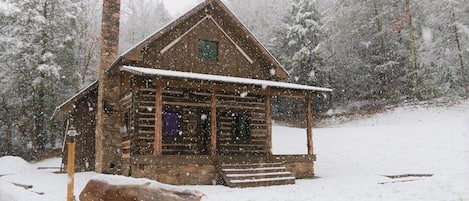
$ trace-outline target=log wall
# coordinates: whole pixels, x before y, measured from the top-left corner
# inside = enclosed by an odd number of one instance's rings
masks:
[[[267,142],[267,135],[265,96],[258,96],[254,94],[249,94],[241,91],[235,92],[222,92],[216,91],[217,129],[217,154],[226,155],[249,154],[264,154],[268,153]],[[209,154],[210,147],[210,121],[206,121],[210,119],[211,91],[200,89],[193,89],[189,90],[184,88],[163,87],[163,111],[177,112],[180,118],[180,129],[181,131],[179,136],[165,136],[163,133],[162,142],[162,151],[163,155],[186,155]],[[149,155],[153,155],[155,130],[155,105],[156,87],[154,81],[150,79],[141,79],[136,86],[135,100],[136,106],[135,112],[136,125],[135,134],[132,138],[132,147],[129,154],[133,156]],[[249,116],[249,138],[244,140],[236,139],[233,133],[234,114],[245,114]]]

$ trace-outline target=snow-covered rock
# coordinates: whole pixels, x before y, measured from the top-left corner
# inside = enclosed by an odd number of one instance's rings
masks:
[[[0,176],[3,175],[8,175],[17,173],[31,170],[33,168],[28,162],[23,159],[19,157],[11,156],[5,156],[0,158]]]
[[[185,190],[179,187],[164,184],[154,181],[146,179],[137,179],[128,177],[112,175],[97,175],[89,181],[80,195],[80,200],[83,201],[107,200],[112,201],[141,200],[179,201],[200,201],[205,194],[195,190]]]

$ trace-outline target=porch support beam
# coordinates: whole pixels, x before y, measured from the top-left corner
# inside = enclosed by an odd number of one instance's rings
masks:
[[[211,125],[210,123],[211,127],[210,132],[211,132],[210,143],[210,151],[211,155],[215,155],[216,154],[217,146],[217,135],[216,137],[217,131],[217,122],[216,117],[217,119],[216,110],[216,96],[215,91],[212,91],[211,96]]]
[[[306,112],[307,130],[307,141],[308,155],[313,155],[313,149],[312,124],[312,109],[311,107],[312,99],[311,95],[307,95],[305,98],[306,108]]]
[[[154,155],[157,156],[161,156],[162,154],[162,136],[163,122],[162,117],[163,119],[163,88],[162,83],[157,81],[156,84],[155,106],[155,128],[154,149]]]
[[[266,117],[266,144],[267,154],[272,155],[272,130],[271,111],[271,97],[268,93],[266,96],[265,103],[266,111],[265,109]]]
[[[269,94],[272,96],[278,96],[294,98],[304,98],[309,92],[303,90],[285,89],[270,87],[268,92],[260,86],[250,85],[237,84],[227,83],[205,82],[196,81],[192,80],[185,80],[171,79],[171,80],[159,78],[157,76],[157,79],[164,83],[165,83],[169,86],[191,89],[212,88],[210,89],[230,92],[247,91],[251,94],[265,95]]]

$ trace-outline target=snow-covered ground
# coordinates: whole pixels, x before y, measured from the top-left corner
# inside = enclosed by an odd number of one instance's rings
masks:
[[[469,100],[450,107],[409,106],[396,108],[387,112],[357,120],[342,123],[336,128],[328,128],[314,129],[314,148],[318,158],[315,165],[317,178],[297,180],[295,185],[235,189],[222,186],[181,186],[185,188],[198,190],[206,194],[205,201],[232,200],[240,201],[305,200],[423,200],[453,201],[469,200]],[[0,161],[0,176],[0,191],[0,201],[32,200],[41,201],[54,201],[65,200],[66,192],[66,175],[51,173],[51,170],[37,170],[37,167],[59,166],[60,159],[52,159],[31,164],[25,163],[22,159],[11,157],[2,157]],[[277,154],[306,153],[306,131],[302,129],[273,126],[273,151]],[[77,173],[75,189],[77,195],[81,192],[86,182],[97,174],[92,172]],[[433,174],[433,177],[411,177],[396,179],[388,178],[382,175],[399,175],[401,174]],[[11,182],[34,185],[32,189],[28,190],[15,186]],[[40,195],[34,192],[44,192]]]

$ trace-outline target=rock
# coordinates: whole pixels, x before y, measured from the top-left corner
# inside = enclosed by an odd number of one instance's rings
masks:
[[[0,157],[0,174],[1,176],[8,175],[17,174],[26,171],[35,169],[28,163],[28,162],[23,159],[19,157],[11,156],[2,156],[4,157]]]
[[[145,179],[136,179],[119,176],[101,175],[94,178],[89,181],[79,196],[80,201],[153,201],[200,201],[204,195],[198,191],[186,190],[182,190],[172,186]]]

